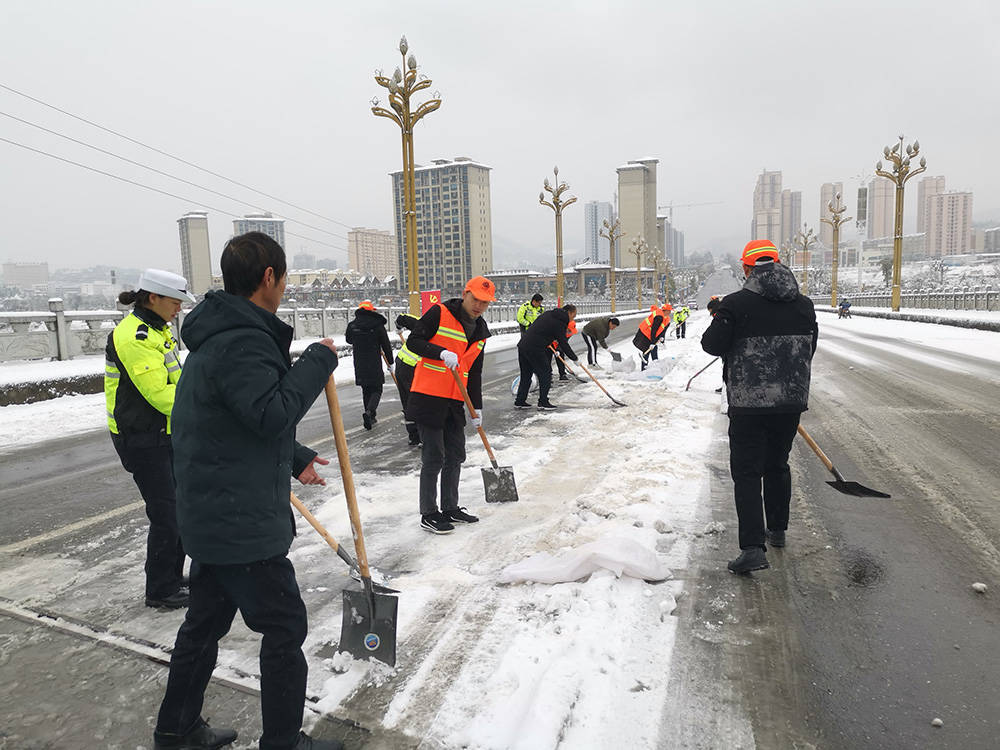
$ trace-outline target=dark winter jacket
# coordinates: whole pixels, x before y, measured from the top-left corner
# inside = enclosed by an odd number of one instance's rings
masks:
[[[582,334],[589,336],[595,339],[601,347],[607,349],[606,340],[610,333],[610,316],[605,316],[596,318],[588,322],[582,329]]]
[[[655,342],[651,341],[641,330],[637,330],[632,342],[635,347],[641,352],[645,352],[654,343],[663,341],[670,322],[669,319],[664,321],[664,316],[658,315],[653,318],[650,328],[651,331],[658,331]]]
[[[295,441],[295,426],[315,401],[338,362],[335,354],[323,344],[311,344],[292,366],[289,354],[293,328],[247,299],[220,291],[210,291],[183,322],[182,339],[190,351],[177,387],[173,415],[174,470],[177,482],[177,516],[184,550],[192,559],[208,564],[236,564],[257,561],[287,553],[295,533],[289,500],[291,476],[300,474],[316,454]]]
[[[713,321],[700,340],[706,353],[722,357],[724,362],[723,378],[726,383],[730,414],[795,413],[807,410],[812,356],[816,348],[818,329],[812,301],[799,293],[795,277],[786,266],[773,262],[755,266],[741,290],[725,296],[717,307]]]
[[[462,417],[460,423],[464,425],[465,402],[417,392],[411,390],[405,410],[406,419],[433,427],[443,427],[449,409]],[[444,348],[428,341],[437,333],[440,324],[441,314],[439,305],[433,305],[413,327],[406,346],[418,356],[440,361]],[[452,315],[466,327],[466,333],[469,344],[486,339],[491,335],[485,320],[480,316],[472,324],[462,319],[462,299],[454,298],[443,303]],[[472,364],[466,386],[472,404],[478,410],[482,408],[482,372],[484,355],[480,354]]]
[[[567,312],[560,307],[543,313],[530,325],[518,344],[519,349],[542,351],[548,349],[553,342],[558,342],[559,349],[563,356],[575,361],[579,359],[571,347],[566,335],[570,320]]]
[[[369,386],[384,384],[383,353],[388,363],[393,361],[393,354],[386,328],[387,319],[377,312],[358,307],[355,313],[355,318],[346,326],[346,343],[353,345],[353,359],[356,385]]]

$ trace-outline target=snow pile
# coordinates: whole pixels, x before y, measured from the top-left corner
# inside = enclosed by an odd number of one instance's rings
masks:
[[[529,581],[548,584],[577,581],[590,575],[598,570],[609,570],[617,577],[627,576],[648,581],[663,581],[671,576],[669,569],[661,563],[654,552],[631,539],[608,537],[555,555],[544,552],[539,553],[521,562],[508,566],[502,570],[498,579],[503,583],[520,583]]]

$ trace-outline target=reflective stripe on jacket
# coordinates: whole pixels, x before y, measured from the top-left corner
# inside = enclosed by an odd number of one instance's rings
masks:
[[[517,312],[516,317],[517,323],[526,329],[544,310],[543,306],[534,307],[530,301],[528,301],[520,306]]]
[[[462,378],[463,384],[467,386],[469,371],[472,365],[483,351],[486,340],[479,340],[470,345],[462,325],[447,308],[444,304],[439,304],[441,317],[437,332],[427,341],[453,352],[459,357],[458,373]],[[462,401],[464,401],[453,376],[444,365],[442,360],[430,360],[423,356],[418,362],[415,368],[411,392],[423,393],[428,395]]]
[[[655,342],[666,329],[664,324],[663,315],[658,312],[656,313],[651,312],[649,316],[639,323],[639,330],[651,343]],[[656,331],[653,330],[654,323],[658,318],[659,322],[656,325]]]

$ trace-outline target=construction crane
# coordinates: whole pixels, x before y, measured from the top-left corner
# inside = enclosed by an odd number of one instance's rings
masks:
[[[673,224],[673,210],[675,207],[680,208],[696,207],[712,205],[720,205],[725,202],[718,201],[716,202],[706,202],[700,203],[678,204],[676,205],[672,202],[664,206],[658,206],[656,210],[668,210],[668,219],[672,227]]]

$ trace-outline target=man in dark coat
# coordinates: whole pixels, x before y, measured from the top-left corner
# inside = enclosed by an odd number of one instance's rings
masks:
[[[650,359],[657,360],[658,356],[657,344],[663,340],[670,323],[670,314],[666,304],[663,309],[654,305],[650,307],[650,314],[640,322],[639,327],[631,343],[640,351],[641,370],[645,370]]]
[[[260,655],[263,732],[259,745],[264,750],[307,748],[333,750],[341,744],[314,740],[301,733],[307,666],[301,647],[307,632],[306,612],[287,553],[296,529],[289,501],[291,476],[306,484],[324,484],[314,465],[329,463],[295,441],[295,427],[312,405],[337,364],[336,350],[330,338],[310,345],[292,366],[289,353],[293,330],[275,315],[286,284],[286,263],[283,248],[264,233],[253,232],[230,239],[220,258],[225,291],[210,291],[183,323],[182,337],[190,352],[177,388],[172,418],[177,486],[177,518],[184,547],[191,558],[189,607],[172,652],[169,675],[154,734],[154,748],[217,748],[236,740],[235,731],[210,728],[201,716],[204,693],[216,662],[219,639],[226,634],[238,609],[248,627],[262,634]]]
[[[408,436],[408,444],[412,447],[419,446],[421,442],[418,428],[415,422],[405,417],[405,413],[416,365],[419,360],[418,356],[412,352],[404,341],[396,357],[394,365],[397,388],[399,392],[404,415],[404,421]],[[401,335],[402,330],[412,331],[419,319],[415,316],[408,313],[401,313],[395,320],[397,332]]]
[[[552,381],[551,368],[551,343],[557,342],[559,351],[566,357],[577,362],[578,358],[570,345],[566,334],[570,321],[576,318],[576,307],[570,303],[562,307],[542,313],[529,327],[517,345],[520,376],[518,391],[513,405],[517,408],[530,408],[526,400],[530,389],[532,374],[537,378],[539,385],[539,395],[537,407],[543,410],[553,410],[557,407],[550,402],[548,396]]]
[[[364,300],[356,310],[354,319],[348,323],[345,334],[346,342],[353,346],[353,359],[356,384],[362,388],[363,410],[362,418],[365,429],[370,430],[377,421],[376,412],[382,396],[384,381],[383,361],[387,363],[392,362],[393,356],[386,328],[387,319],[376,311],[372,301]]]
[[[714,318],[700,341],[706,353],[724,358],[723,377],[728,392],[730,460],[739,525],[740,556],[727,565],[735,574],[768,568],[765,540],[775,547],[784,547],[792,486],[788,458],[802,412],[807,409],[812,359],[817,343],[818,329],[812,300],[800,294],[793,272],[778,262],[778,251],[768,239],[748,242],[742,256],[746,281],[742,290],[726,295],[715,309]]]
[[[588,364],[597,369],[601,369],[597,359],[597,345],[606,350],[608,349],[606,339],[620,324],[618,317],[601,316],[593,319],[583,326],[582,337],[587,347]]]
[[[481,317],[495,297],[495,285],[480,275],[468,281],[462,296],[432,306],[413,327],[406,344],[420,359],[416,365],[405,416],[417,424],[422,444],[419,501],[422,528],[436,534],[452,533],[455,524],[477,523],[479,518],[459,506],[458,490],[462,463],[465,459],[465,403],[453,373],[462,380],[477,416],[472,422],[475,428],[482,422],[482,372],[485,341],[490,335],[487,324]],[[440,511],[437,488],[440,477]]]

